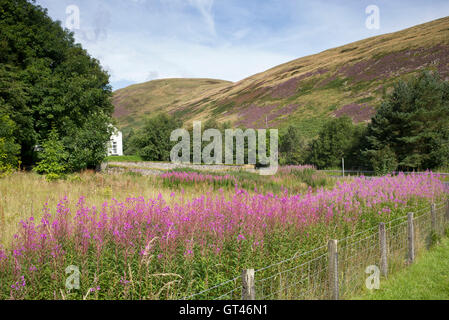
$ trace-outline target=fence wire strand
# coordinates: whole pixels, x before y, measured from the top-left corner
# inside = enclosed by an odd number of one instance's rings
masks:
[[[314,300],[329,299],[330,295],[329,284],[329,257],[327,245],[305,252],[299,252],[292,257],[255,270],[255,276],[254,281],[256,294],[255,298],[259,300],[271,299],[294,300]],[[367,271],[367,266],[379,266],[381,259],[381,251],[378,225],[368,229],[338,240],[338,281],[340,298],[348,298],[365,290],[365,281],[368,276]],[[446,231],[449,218],[449,208],[447,202],[435,205],[435,213],[426,208],[415,211],[413,220],[415,250],[418,255],[423,249],[429,248],[433,238],[443,235]],[[388,273],[393,272],[402,268],[407,265],[408,257],[408,223],[407,216],[402,216],[385,223],[387,258],[388,256]],[[188,300],[197,299],[238,300],[242,298],[242,286],[241,275],[234,278],[184,298]]]

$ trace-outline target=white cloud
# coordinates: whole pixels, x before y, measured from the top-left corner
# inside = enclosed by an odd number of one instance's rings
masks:
[[[111,33],[107,40],[94,43],[88,43],[84,46],[90,53],[101,61],[102,65],[111,70],[111,82],[129,81],[138,83],[157,78],[200,77],[238,81],[249,75],[254,74],[292,59],[296,57],[271,52],[245,46],[212,47],[175,39],[165,39],[155,38],[143,40],[137,35],[131,35],[123,33]]]
[[[245,28],[237,31],[232,34],[234,39],[236,40],[240,40],[244,38],[250,33],[251,29],[249,28]]]
[[[127,84],[145,81],[156,78],[179,77],[205,77],[236,81],[290,60],[378,34],[399,30],[413,25],[449,15],[449,3],[445,0],[435,0],[431,3],[414,0],[405,0],[400,3],[383,0],[377,1],[381,12],[381,29],[372,31],[365,28],[366,13],[364,8],[371,2],[350,1],[344,4],[337,4],[329,0],[298,1],[284,0],[150,0],[37,0],[39,4],[49,9],[50,16],[61,21],[66,21],[66,6],[75,3],[80,8],[81,18],[80,30],[75,30],[75,37],[89,53],[98,59],[111,75],[111,81],[115,89]]]
[[[146,81],[154,80],[159,78],[159,73],[156,71],[150,71],[147,76],[146,79]]]
[[[188,0],[191,5],[199,10],[203,17],[207,25],[209,30],[212,35],[216,35],[215,24],[214,18],[213,16],[212,9],[214,2],[214,0]]]

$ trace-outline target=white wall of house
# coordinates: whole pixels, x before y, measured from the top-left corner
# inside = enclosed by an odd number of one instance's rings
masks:
[[[123,156],[123,143],[122,132],[117,130],[118,129],[114,128],[114,132],[110,139],[109,143],[108,144],[108,156]]]

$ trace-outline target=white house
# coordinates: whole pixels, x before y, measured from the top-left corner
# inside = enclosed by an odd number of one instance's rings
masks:
[[[108,144],[108,156],[123,156],[123,145],[122,132],[117,129],[118,128],[113,127],[113,133]]]

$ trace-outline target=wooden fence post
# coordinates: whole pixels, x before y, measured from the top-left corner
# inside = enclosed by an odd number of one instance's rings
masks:
[[[379,237],[380,247],[381,261],[380,265],[381,275],[387,278],[388,272],[387,248],[386,233],[385,223],[380,223],[379,226]]]
[[[242,300],[255,300],[255,283],[254,279],[255,271],[254,269],[247,269],[242,271]]]
[[[413,222],[414,218],[414,213],[408,213],[408,239],[408,262],[412,264],[415,258],[415,252],[414,233],[414,226]]]
[[[338,257],[337,244],[337,240],[329,240],[328,245],[329,272],[329,280],[330,300],[339,300],[339,290],[338,267]]]
[[[446,218],[446,221],[449,221],[449,201],[448,199],[446,206],[446,216],[445,214]]]
[[[433,232],[437,232],[437,220],[436,207],[435,203],[432,203],[431,208],[431,229]]]

